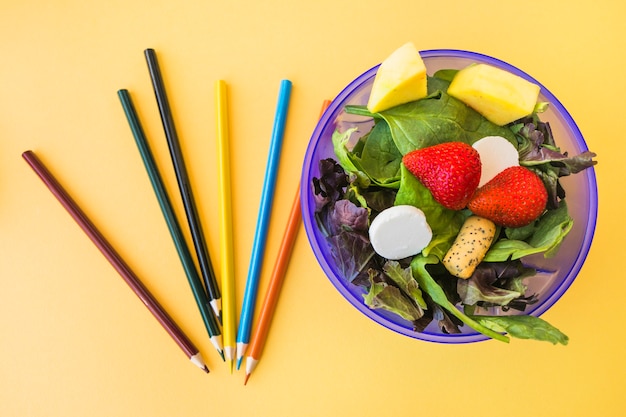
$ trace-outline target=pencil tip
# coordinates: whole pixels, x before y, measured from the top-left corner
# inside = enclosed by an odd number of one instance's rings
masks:
[[[225,361],[225,358],[223,350],[220,350],[219,353],[223,361]]]
[[[221,299],[213,299],[209,301],[209,303],[211,308],[217,321],[218,321],[221,326],[222,324],[222,316]]]
[[[247,385],[248,380],[251,374],[249,373],[247,373],[244,381],[244,385]]]
[[[206,374],[210,373],[210,371],[208,367],[206,366],[204,366],[203,371],[204,369],[205,373],[208,373]]]
[[[231,360],[233,359],[229,360],[230,370],[231,375],[233,372],[233,360]]]
[[[243,359],[243,357],[239,357],[237,360],[237,362],[236,369],[239,370]]]

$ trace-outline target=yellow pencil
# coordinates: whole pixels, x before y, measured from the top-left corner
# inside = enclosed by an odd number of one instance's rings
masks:
[[[222,315],[224,352],[232,370],[235,353],[236,339],[235,279],[234,271],[232,217],[230,159],[229,141],[227,87],[225,81],[218,80],[215,84],[215,95],[218,155],[219,200],[220,238],[220,247],[222,299]]]

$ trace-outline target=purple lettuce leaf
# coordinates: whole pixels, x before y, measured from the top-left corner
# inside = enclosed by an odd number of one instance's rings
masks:
[[[535,270],[524,266],[521,261],[494,262],[482,262],[469,279],[458,279],[457,284],[458,293],[464,305],[485,307],[500,306],[507,310],[511,308],[523,311],[527,304],[531,304],[536,301],[536,296],[525,297],[527,287],[522,280],[535,274]]]
[[[518,139],[520,159],[520,164],[534,171],[542,179],[548,193],[548,200],[547,209],[553,209],[559,207],[560,201],[565,198],[565,192],[559,182],[559,178],[580,172],[594,165],[598,162],[592,159],[597,155],[589,151],[585,151],[577,155],[569,156],[568,152],[562,152],[555,142],[549,123],[539,120],[538,116],[536,114],[522,119],[511,127]]]
[[[320,177],[316,177],[312,180],[316,205],[316,211],[320,211],[326,204],[335,202],[343,198],[345,188],[348,184],[348,177],[343,169],[332,158],[328,158],[319,161]]]
[[[592,160],[597,155],[590,151],[585,151],[577,155],[569,156],[567,151],[562,152],[555,142],[549,123],[540,121],[536,118],[529,117],[522,120],[516,128],[518,137],[521,141],[519,150],[520,156],[520,161],[523,165],[530,166],[546,163],[550,163],[557,168],[557,172],[559,177],[565,176],[577,173],[592,166],[596,165],[597,161]]]
[[[345,199],[345,188],[349,185],[348,178],[343,168],[333,159],[329,158],[319,161],[320,177],[312,179],[316,203],[316,218],[318,226],[325,235],[330,246],[330,252],[336,266],[340,269],[339,273],[348,281],[358,284],[367,280],[367,271],[374,258],[375,253],[369,240],[368,229],[368,212],[367,208],[359,207],[349,200]]]

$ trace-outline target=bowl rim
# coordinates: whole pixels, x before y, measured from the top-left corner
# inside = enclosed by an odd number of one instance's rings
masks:
[[[354,307],[373,321],[397,333],[413,338],[426,341],[448,344],[472,343],[491,339],[481,333],[447,334],[428,332],[417,332],[388,320],[375,310],[369,308],[352,294],[340,277],[335,275],[331,266],[323,255],[320,245],[314,235],[315,222],[307,214],[313,198],[310,188],[310,174],[313,163],[318,164],[312,158],[322,133],[328,124],[333,122],[340,112],[343,101],[364,83],[375,75],[380,64],[377,64],[361,74],[340,91],[332,101],[315,126],[305,153],[300,184],[300,192],[302,216],[307,237],[316,258],[327,278],[345,299]],[[588,150],[587,144],[579,128],[567,109],[543,84],[527,73],[504,61],[481,53],[457,49],[430,49],[420,51],[420,55],[427,61],[430,58],[452,58],[473,59],[502,68],[538,85],[541,93],[549,102],[551,107],[555,108],[555,113],[561,118],[566,130],[571,131],[575,141],[584,152]],[[562,281],[558,284],[539,306],[530,311],[531,315],[540,316],[553,306],[568,290],[579,273],[589,253],[595,232],[598,210],[598,191],[594,167],[585,170],[586,180],[589,192],[588,211],[581,247],[572,265]]]

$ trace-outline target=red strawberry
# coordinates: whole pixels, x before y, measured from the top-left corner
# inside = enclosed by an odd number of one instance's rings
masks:
[[[412,151],[403,157],[403,163],[410,172],[417,177],[420,181],[431,193],[436,201],[445,207],[454,210],[460,210],[466,207],[468,202],[477,188],[481,173],[481,164],[478,152],[469,145],[461,142],[449,142]]]
[[[491,220],[495,223],[507,227],[521,227],[529,224],[538,218],[545,209],[547,201],[547,191],[539,176],[527,168],[520,166],[514,166],[504,170],[483,186],[478,189],[467,206],[473,213]]]

